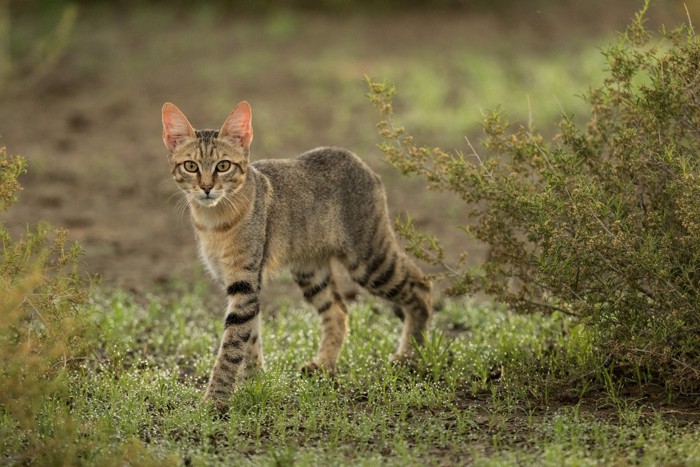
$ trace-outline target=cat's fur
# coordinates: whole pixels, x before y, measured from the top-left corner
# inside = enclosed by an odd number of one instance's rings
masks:
[[[335,281],[333,269],[339,264],[345,267],[353,280],[373,294],[391,301],[400,308],[403,316],[403,334],[394,358],[402,360],[412,357],[411,338],[421,344],[431,315],[431,284],[399,248],[390,225],[383,186],[380,179],[364,162],[347,150],[335,148],[317,148],[294,159],[249,161],[249,150],[253,135],[250,104],[241,101],[232,111],[220,130],[194,130],[180,110],[168,102],[163,107],[163,139],[169,154],[174,179],[187,197],[201,255],[212,274],[228,294],[225,328],[205,397],[221,404],[240,379],[263,365],[261,343],[258,295],[265,276],[281,267],[289,267],[306,300],[317,309],[321,322],[321,343],[315,358],[304,365],[302,369],[308,373],[319,369],[334,373],[347,329],[347,311]]]

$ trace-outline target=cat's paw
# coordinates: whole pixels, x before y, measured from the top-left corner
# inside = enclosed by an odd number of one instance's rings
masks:
[[[324,366],[317,362],[312,360],[305,363],[301,366],[300,370],[301,374],[306,376],[310,376],[314,374],[321,373],[326,374],[332,376],[336,374],[337,368]]]
[[[214,412],[219,418],[228,416],[229,406],[228,401],[228,397],[223,396],[223,393],[219,393],[213,392],[208,390],[205,394],[203,400],[205,404],[209,404]]]
[[[211,381],[207,387],[203,398],[203,402],[208,405],[220,416],[227,416],[229,409],[229,402],[232,394],[235,388],[224,385],[218,385]]]

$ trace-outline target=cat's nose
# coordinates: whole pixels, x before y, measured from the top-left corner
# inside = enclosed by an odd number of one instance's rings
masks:
[[[209,194],[213,187],[213,185],[200,185],[201,188],[205,193],[207,195]]]

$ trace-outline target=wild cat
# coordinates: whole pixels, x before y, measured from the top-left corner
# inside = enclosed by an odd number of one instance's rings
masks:
[[[294,159],[250,161],[250,148],[253,137],[251,105],[244,101],[236,105],[219,130],[195,130],[181,111],[174,104],[166,103],[162,110],[163,136],[174,179],[187,198],[201,256],[210,272],[226,291],[228,302],[224,331],[205,396],[220,406],[242,379],[264,365],[261,347],[259,295],[264,279],[279,268],[288,266],[305,299],[317,309],[321,324],[321,340],[316,356],[302,367],[303,372],[326,371],[334,374],[348,327],[348,312],[338,289],[334,269],[339,264],[345,267],[353,280],[371,293],[388,300],[402,311],[403,331],[394,359],[403,360],[412,358],[412,339],[421,344],[432,313],[430,282],[397,245],[389,220],[384,189],[380,179],[360,158],[345,149],[324,147],[311,150]]]

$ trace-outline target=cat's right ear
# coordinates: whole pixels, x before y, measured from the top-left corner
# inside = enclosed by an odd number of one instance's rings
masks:
[[[163,140],[166,147],[169,151],[173,151],[178,146],[185,140],[195,136],[195,131],[183,113],[174,104],[167,102],[162,109],[163,136]]]

